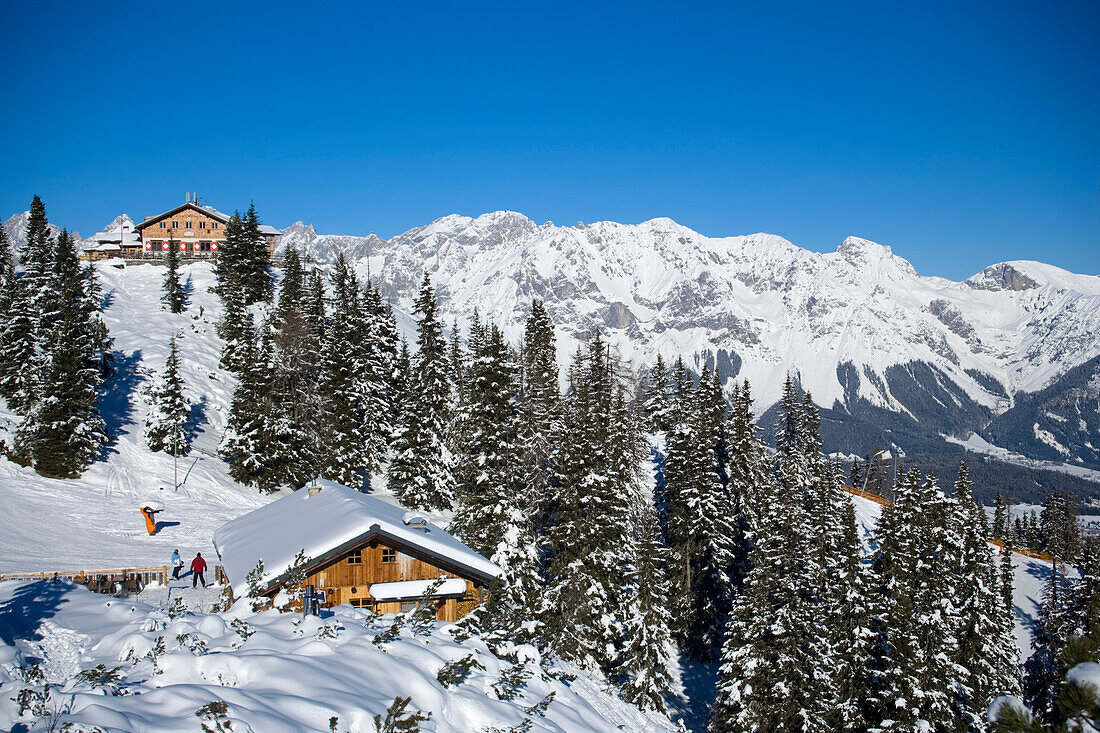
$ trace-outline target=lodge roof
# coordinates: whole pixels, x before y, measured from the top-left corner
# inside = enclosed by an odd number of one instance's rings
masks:
[[[175,215],[187,209],[190,209],[213,218],[224,224],[229,221],[230,216],[208,205],[191,202],[186,203],[166,212],[146,219],[142,222],[135,225],[135,230],[139,232],[146,227],[159,222],[164,219]]]
[[[263,587],[272,588],[289,568],[298,552],[304,550],[312,569],[321,566],[372,537],[376,537],[415,551],[437,566],[480,583],[487,583],[503,573],[500,568],[434,524],[411,521],[409,512],[377,498],[325,479],[316,479],[307,486],[227,523],[214,531],[214,544],[235,595],[239,597],[247,593],[246,577],[262,558],[264,565]]]
[[[175,215],[187,209],[209,216],[223,223],[228,222],[231,217],[209,205],[187,202],[171,210],[155,216],[147,218],[142,222],[135,225],[134,230],[139,234],[143,229]],[[279,235],[281,231],[267,224],[260,224],[259,228],[260,234],[271,235]]]

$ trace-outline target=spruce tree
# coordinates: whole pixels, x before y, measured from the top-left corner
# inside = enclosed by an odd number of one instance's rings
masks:
[[[105,425],[96,408],[97,388],[101,380],[95,335],[90,323],[84,274],[80,269],[74,244],[67,232],[62,232],[57,241],[55,262],[50,277],[54,289],[51,299],[53,310],[43,316],[42,324],[50,329],[44,342],[46,347],[45,375],[41,385],[42,398],[21,429],[22,453],[32,457],[36,470],[43,475],[58,477],[75,477],[96,456],[107,438]]]
[[[389,481],[391,489],[406,507],[424,509],[445,509],[451,506],[454,494],[453,457],[446,436],[450,413],[449,399],[451,394],[445,344],[438,319],[434,293],[429,276],[425,274],[414,312],[419,316],[416,360],[413,365],[412,382],[400,420],[400,429],[394,437],[394,457],[390,467]]]
[[[253,315],[245,306],[243,298],[239,290],[231,289],[222,292],[222,300],[224,304],[224,311],[222,319],[218,325],[217,333],[225,341],[220,358],[220,366],[239,376],[252,366],[248,361],[248,347],[255,338]]]
[[[991,531],[991,537],[1003,541],[1007,539],[1008,527],[1008,509],[1000,488],[996,493],[994,514]]]
[[[171,313],[182,313],[185,305],[185,293],[178,273],[179,259],[177,243],[170,236],[168,252],[166,258],[166,273],[163,285],[164,293],[162,299],[168,306]]]
[[[368,282],[361,304],[363,329],[359,353],[359,365],[357,377],[358,400],[362,407],[361,428],[363,447],[363,459],[368,478],[380,469],[387,453],[395,419],[396,398],[393,388],[393,379],[399,339],[392,310],[382,300],[379,290]]]
[[[267,247],[260,229],[260,222],[254,204],[250,204],[249,208],[244,215],[240,217],[241,235],[238,276],[244,293],[246,305],[261,302],[270,302],[273,290],[274,280]]]
[[[154,451],[164,451],[176,457],[188,454],[190,447],[190,437],[187,430],[190,413],[188,403],[183,393],[184,385],[179,369],[179,358],[176,338],[172,336],[163,374],[151,394],[152,402],[150,411],[145,421],[145,438],[150,449]]]
[[[320,347],[303,311],[304,276],[296,250],[292,247],[287,252],[277,305],[263,331],[263,351],[267,358],[268,375],[265,416],[270,443],[266,457],[272,480],[279,485],[299,486],[317,473],[320,455],[326,448],[318,435],[317,426],[322,414],[319,355]]]
[[[521,357],[521,386],[519,439],[522,451],[524,504],[531,518],[530,534],[532,542],[541,531],[549,508],[547,504],[555,450],[554,437],[560,434],[560,400],[556,342],[553,324],[542,301],[533,300],[530,314],[526,322]]]
[[[643,408],[646,416],[646,426],[650,431],[667,433],[669,429],[668,415],[670,407],[668,391],[669,387],[669,370],[662,355],[658,352],[654,365],[649,372],[645,387]]]
[[[30,206],[25,245],[20,257],[24,269],[23,278],[28,298],[28,311],[32,320],[34,334],[43,339],[46,334],[41,325],[42,318],[55,310],[56,283],[54,278],[57,250],[56,245],[51,235],[44,205],[39,196],[35,195]]]
[[[266,491],[273,491],[278,487],[271,475],[267,462],[267,456],[270,450],[270,435],[264,413],[267,399],[267,361],[259,344],[251,339],[245,341],[241,350],[240,359],[243,366],[238,376],[239,380],[232,398],[226,433],[218,452],[229,464],[230,475],[239,483],[256,486]]]
[[[629,561],[630,535],[630,497],[622,492],[624,477],[614,475],[625,463],[624,457],[615,455],[635,439],[617,432],[630,427],[616,421],[617,384],[605,343],[598,332],[583,351],[579,351],[570,371],[571,392],[564,402],[562,429],[554,479],[553,516],[546,532],[548,549],[547,586],[542,598],[541,618],[546,628],[547,638],[554,640],[556,650],[565,658],[590,671],[611,672],[624,633],[625,597],[623,570]]]
[[[644,495],[636,500],[631,572],[627,576],[630,593],[625,619],[626,640],[623,655],[622,673],[624,678],[622,696],[644,710],[667,711],[663,697],[671,692],[671,677],[669,670],[673,648],[670,625],[671,617],[668,607],[671,590],[665,570],[667,563],[667,551],[661,539],[652,497]]]
[[[961,565],[958,576],[958,587],[952,602],[952,612],[958,621],[954,635],[958,642],[955,661],[959,678],[955,693],[956,717],[968,730],[980,730],[984,724],[985,711],[994,697],[1018,692],[1017,667],[1018,663],[1011,619],[1004,611],[1003,602],[998,592],[999,571],[985,533],[983,509],[974,502],[968,467],[965,462],[960,465],[958,478],[955,485],[954,524],[961,533]]]
[[[474,328],[483,332],[471,331],[471,346],[464,414],[460,431],[458,465],[468,467],[456,486],[459,502],[452,526],[467,545],[489,558],[500,549],[503,533],[508,529],[506,517],[510,505],[518,500],[521,487],[517,403],[518,383],[516,366],[499,327],[482,327],[475,321]]]
[[[0,326],[0,366],[0,393],[7,401],[10,408],[20,415],[27,415],[40,398],[41,374],[41,360],[36,347],[35,326],[30,309],[30,298],[25,277],[12,277],[9,287],[9,301],[6,312],[8,316]]]

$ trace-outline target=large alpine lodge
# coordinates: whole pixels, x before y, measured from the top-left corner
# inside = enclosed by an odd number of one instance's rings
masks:
[[[85,250],[86,257],[93,260],[120,257],[125,260],[163,259],[172,245],[177,246],[181,259],[210,259],[215,257],[225,240],[225,226],[231,217],[209,205],[199,202],[197,196],[188,193],[184,204],[157,215],[147,217],[131,230],[129,224],[124,224],[118,229],[96,236],[96,245]],[[279,231],[270,225],[260,225],[261,232],[270,258],[273,254]]]

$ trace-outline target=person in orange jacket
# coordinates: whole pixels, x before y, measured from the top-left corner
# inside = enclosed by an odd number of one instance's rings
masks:
[[[208,566],[199,551],[191,562],[190,569],[193,575],[193,587],[197,587],[197,584],[201,581],[203,587],[206,588],[206,583],[203,574]]]

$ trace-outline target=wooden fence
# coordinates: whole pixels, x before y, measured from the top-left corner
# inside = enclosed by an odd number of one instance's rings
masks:
[[[889,499],[858,488],[846,485],[843,485],[843,489],[849,493],[867,499],[884,506],[891,506],[893,502]]]
[[[884,506],[891,506],[893,502],[889,499],[848,485],[843,485],[844,490],[851,494],[870,500]],[[1053,558],[1049,553],[1036,551],[1029,548],[1019,547],[1014,547],[1013,552],[1029,557],[1041,560],[1047,562],[1053,562]],[[999,548],[1003,548],[1004,544],[1002,540],[992,538],[988,541]]]
[[[17,580],[17,581],[48,580],[56,578],[64,578],[88,587],[95,592],[110,594],[138,592],[151,583],[167,586],[169,574],[169,566],[118,569],[63,571],[44,571],[25,573],[8,573],[0,574],[0,581]]]

